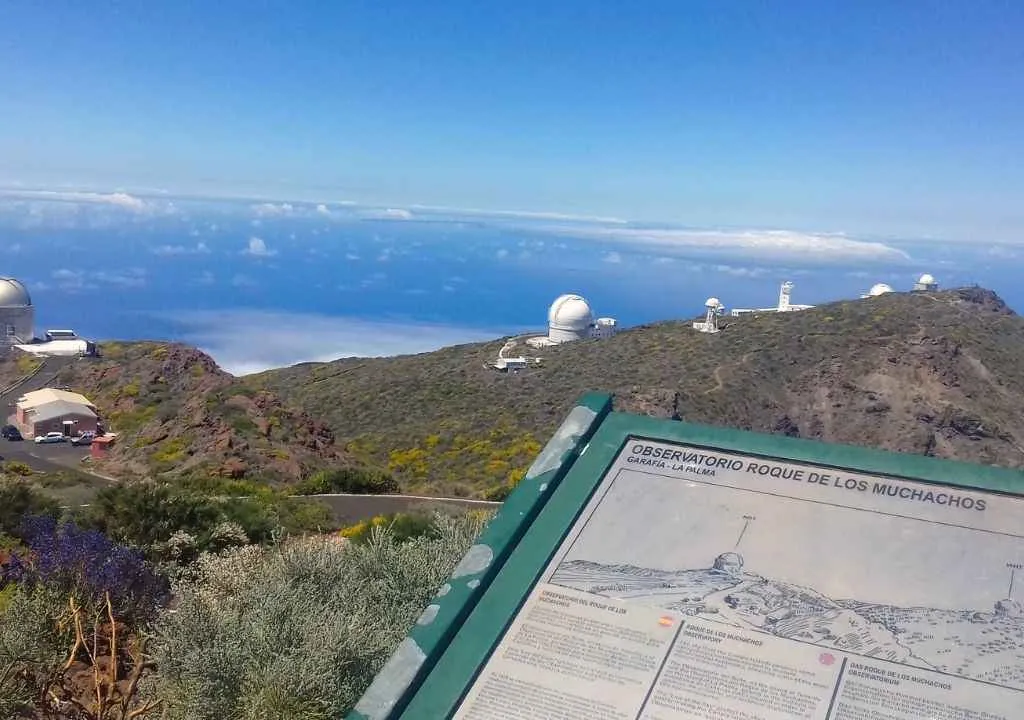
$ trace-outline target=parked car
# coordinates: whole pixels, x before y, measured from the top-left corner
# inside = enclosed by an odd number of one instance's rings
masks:
[[[75,446],[90,445],[95,437],[95,433],[91,431],[86,431],[71,439],[71,444]]]
[[[17,427],[9,424],[4,426],[0,430],[0,436],[6,439],[11,432],[17,432]]]
[[[51,443],[58,443],[65,442],[67,438],[60,432],[49,432],[49,433],[35,437],[34,442],[38,444]]]
[[[14,428],[3,436],[9,441],[23,441],[23,436],[17,428]]]

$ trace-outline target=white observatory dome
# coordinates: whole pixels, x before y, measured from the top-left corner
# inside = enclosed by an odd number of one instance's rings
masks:
[[[932,285],[936,283],[935,278],[930,274],[926,273],[921,275],[918,283],[921,285]]]
[[[873,297],[888,293],[894,292],[893,288],[889,285],[884,283],[878,283],[871,287],[868,292],[868,296]]]
[[[556,343],[576,340],[588,337],[590,329],[594,322],[592,310],[584,298],[575,294],[565,294],[558,297],[552,304],[549,310],[549,341]]]
[[[705,303],[705,307],[710,308],[716,308],[721,307],[722,303],[718,298],[714,297],[709,297]]]
[[[24,308],[31,307],[32,304],[30,296],[24,285],[19,281],[12,278],[0,277],[0,307],[7,308]]]
[[[4,277],[0,277],[0,349],[10,345],[30,342],[33,338],[34,316],[34,310],[30,296],[24,285],[16,279]]]

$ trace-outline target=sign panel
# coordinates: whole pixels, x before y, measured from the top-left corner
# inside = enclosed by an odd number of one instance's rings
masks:
[[[587,717],[596,720],[920,720],[926,718],[1017,720],[1024,715],[1024,499],[976,489],[957,488],[679,444],[629,438],[453,715],[460,720],[501,720]]]

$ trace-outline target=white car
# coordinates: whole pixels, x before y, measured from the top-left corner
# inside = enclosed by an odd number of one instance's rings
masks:
[[[66,441],[66,437],[60,432],[49,432],[49,433],[35,437],[34,442],[38,444],[41,443],[58,443]]]

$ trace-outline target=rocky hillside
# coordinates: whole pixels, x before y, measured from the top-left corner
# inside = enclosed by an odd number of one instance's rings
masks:
[[[594,389],[615,392],[620,409],[717,425],[1024,468],[1024,322],[992,293],[978,288],[927,294],[895,293],[869,299],[834,303],[803,312],[728,319],[722,332],[713,336],[692,331],[688,322],[669,322],[634,328],[608,340],[579,342],[545,351],[543,365],[509,376],[487,368],[504,341],[453,347],[430,353],[383,359],[349,359],[271,371],[245,380],[251,387],[269,390],[324,421],[355,456],[390,467],[408,490],[498,497],[516,479],[580,394]]]
[[[238,478],[287,482],[298,480],[318,469],[354,466],[353,458],[335,443],[332,429],[302,412],[286,408],[273,393],[253,390],[218,368],[210,357],[190,347],[173,343],[101,343],[102,358],[85,358],[74,361],[58,374],[57,381],[87,396],[96,404],[110,431],[121,435],[102,471],[123,477],[165,475]],[[22,374],[28,365],[26,356],[15,351],[0,361],[0,382]]]

